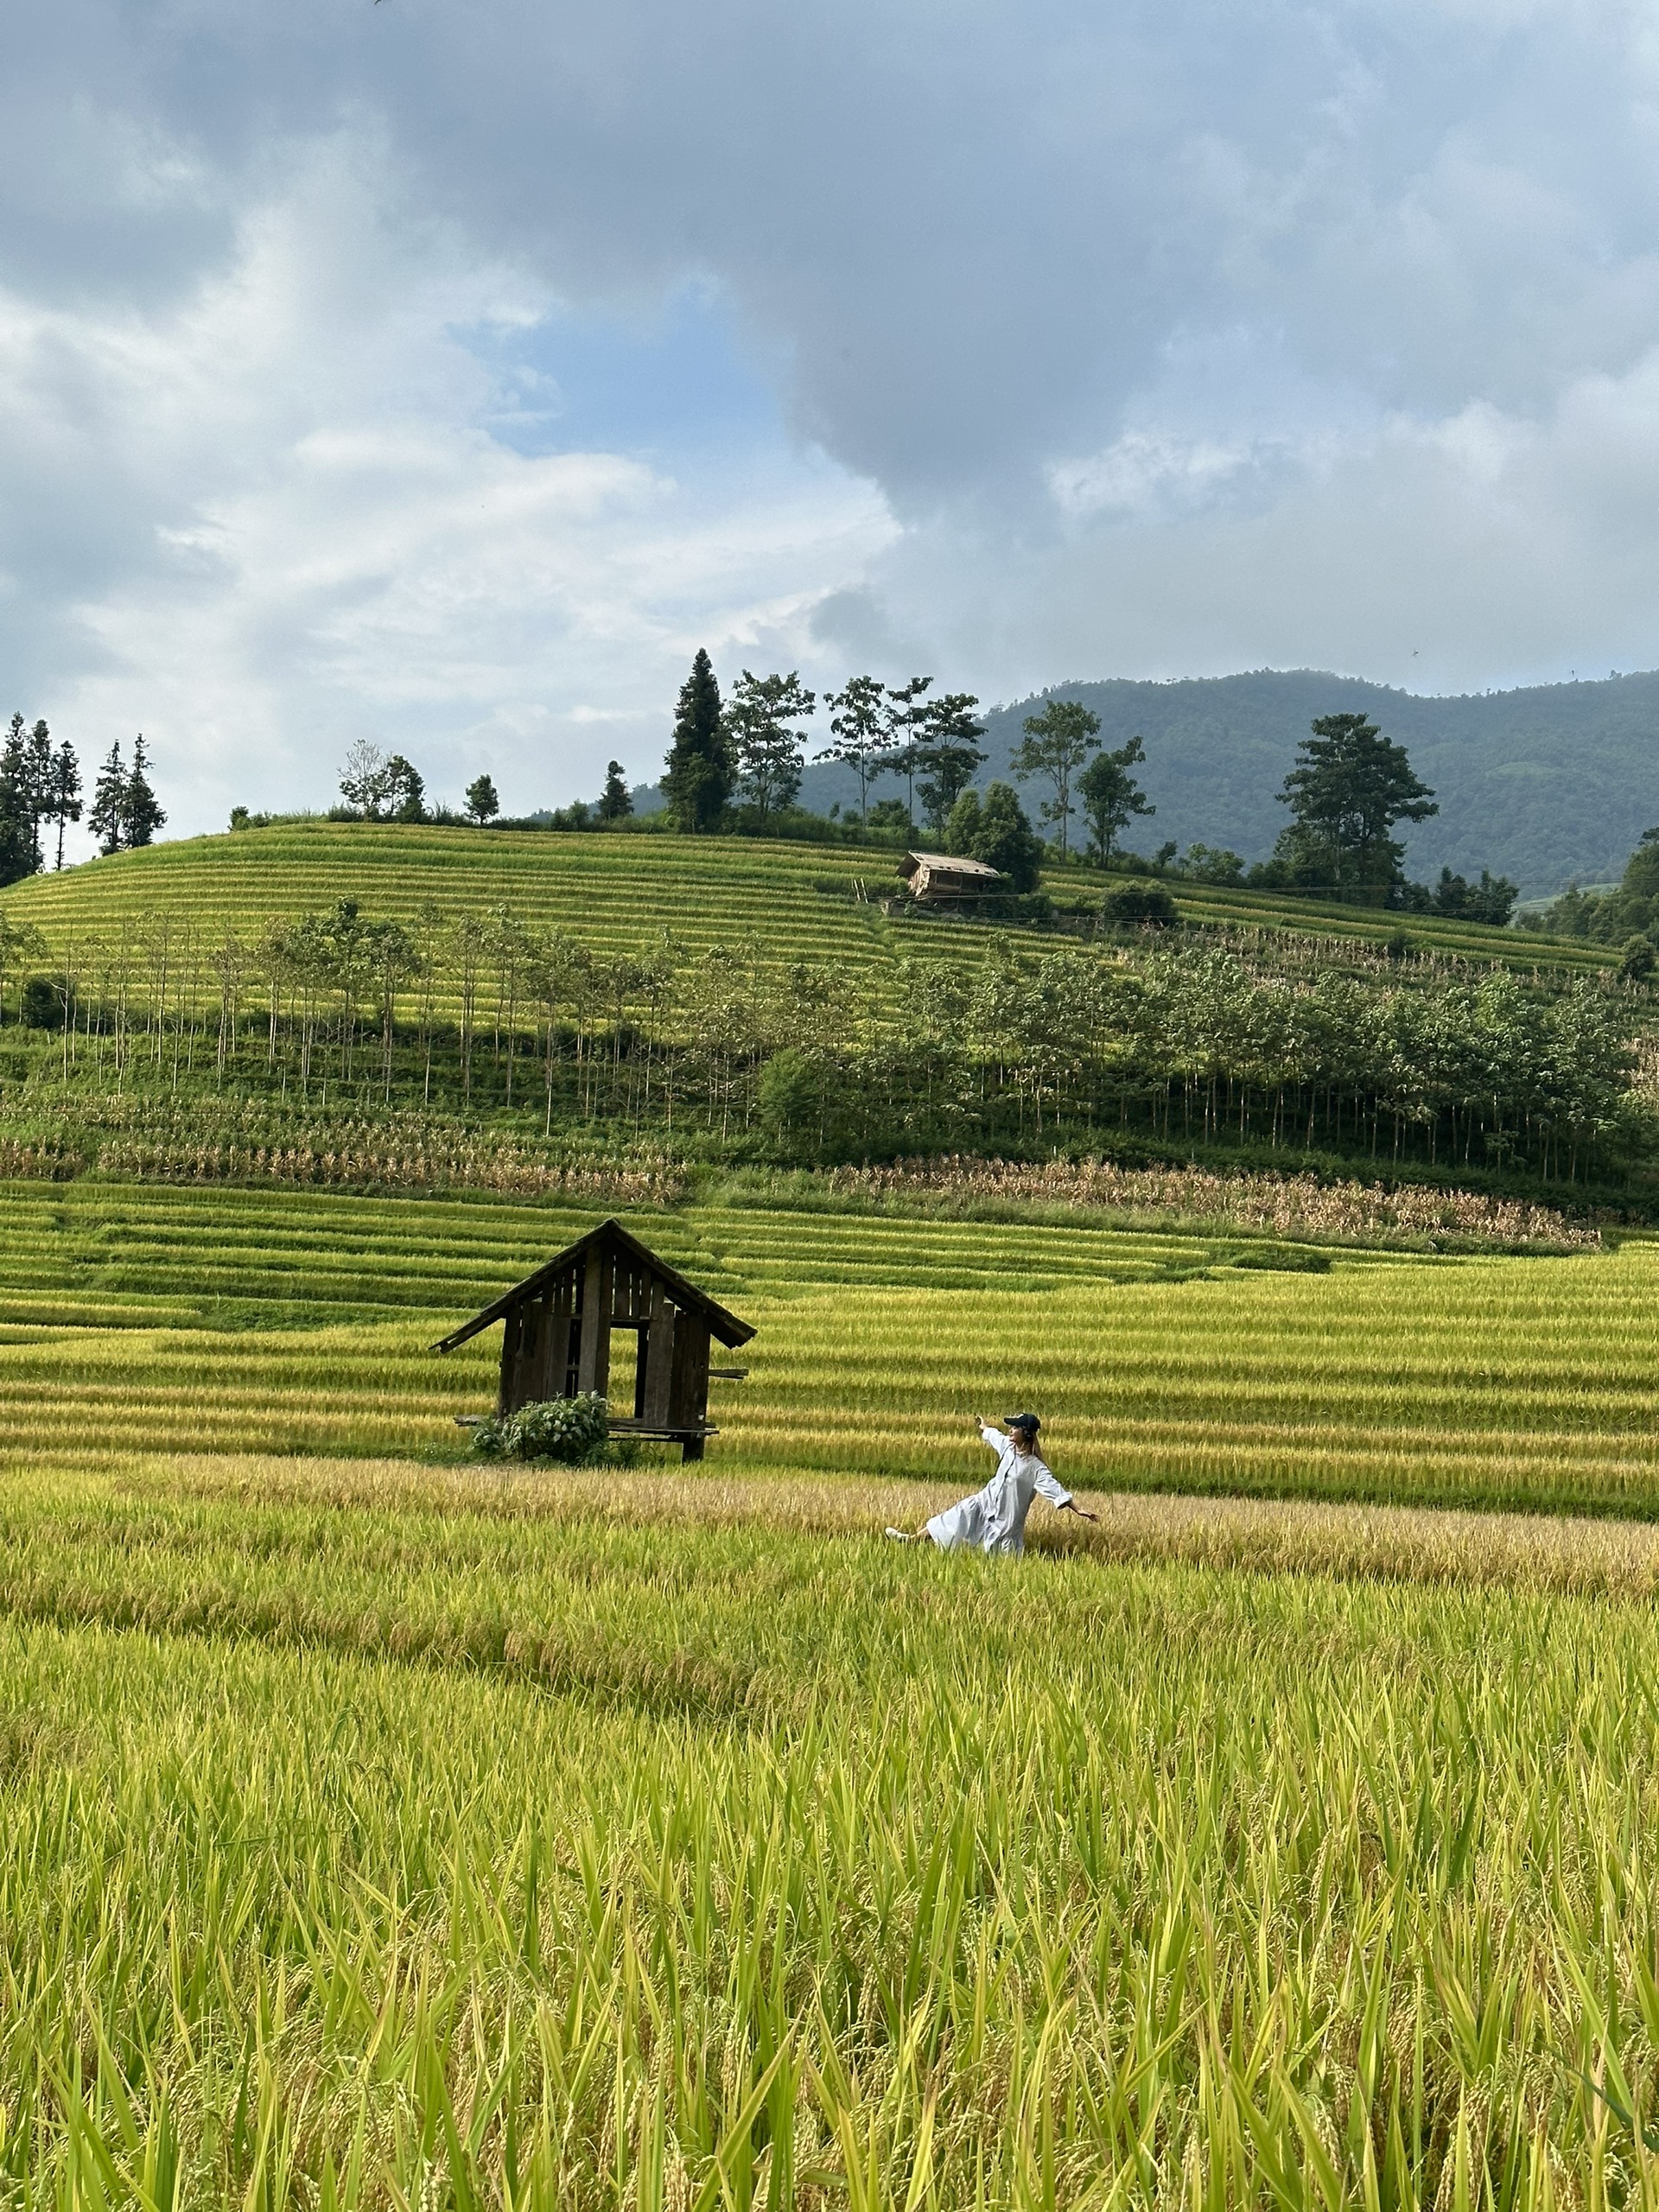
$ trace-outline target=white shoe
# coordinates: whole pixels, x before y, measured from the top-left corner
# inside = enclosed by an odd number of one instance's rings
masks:
[[[907,1543],[916,1541],[914,1535],[888,1525],[884,1530],[884,1535],[888,1539],[903,1543]]]

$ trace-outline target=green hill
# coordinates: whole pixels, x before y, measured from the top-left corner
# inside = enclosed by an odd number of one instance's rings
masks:
[[[648,950],[665,930],[690,948],[754,942],[777,960],[815,959],[863,968],[906,950],[979,950],[987,934],[979,924],[886,916],[880,904],[896,887],[894,853],[876,849],[652,834],[543,834],[302,821],[160,845],[31,879],[0,894],[0,910],[40,925],[56,953],[72,931],[84,944],[176,918],[207,941],[230,925],[248,938],[274,917],[286,919],[353,897],[370,917],[414,919],[429,902],[448,916],[508,906],[531,927],[563,927],[604,955]],[[1170,885],[1183,920],[1236,932],[1281,931],[1373,946],[1401,928],[1401,916],[1177,881]],[[1588,944],[1554,945],[1476,925],[1414,916],[1403,918],[1414,944],[1459,957],[1593,969],[1612,957]],[[1073,928],[1083,927],[1117,878],[1073,868],[1046,878]]]
[[[1158,811],[1138,832],[1148,849],[1169,839],[1231,848],[1250,861],[1265,857],[1287,817],[1275,796],[1313,717],[1335,711],[1363,711],[1410,752],[1414,766],[1437,793],[1440,812],[1409,833],[1407,865],[1417,880],[1433,880],[1444,864],[1467,876],[1484,865],[1515,880],[1528,896],[1615,877],[1643,830],[1659,820],[1659,672],[1455,697],[1427,697],[1347,677],[1312,671],[1262,671],[1206,680],[1069,682],[988,715],[987,776],[1004,775],[1024,718],[1050,696],[1083,700],[1100,716],[1108,745],[1141,734],[1148,754],[1142,781]],[[810,770],[803,796],[815,808],[856,800],[851,775],[836,768]]]

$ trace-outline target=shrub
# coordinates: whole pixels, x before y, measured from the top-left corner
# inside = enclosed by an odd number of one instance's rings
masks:
[[[603,1395],[590,1392],[525,1405],[512,1415],[487,1419],[474,1431],[473,1449],[480,1456],[527,1460],[549,1459],[569,1465],[592,1464],[604,1449],[608,1433],[608,1408]]]
[[[58,981],[46,977],[33,977],[27,982],[22,994],[22,1017],[24,1027],[42,1031],[55,1031],[62,1028],[65,1021],[66,993],[64,986]]]
[[[1103,914],[1109,922],[1125,927],[1169,926],[1179,921],[1178,911],[1170,892],[1160,883],[1128,883],[1111,892],[1103,902]]]

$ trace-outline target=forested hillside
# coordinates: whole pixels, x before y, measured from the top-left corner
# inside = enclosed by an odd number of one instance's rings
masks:
[[[1485,866],[1517,881],[1527,897],[1615,878],[1642,832],[1659,817],[1659,672],[1455,697],[1428,697],[1319,671],[1257,671],[1212,679],[1064,683],[1040,696],[1081,699],[1100,717],[1107,747],[1141,734],[1147,753],[1141,779],[1158,812],[1139,830],[1145,850],[1169,841],[1232,848],[1249,861],[1265,858],[1288,817],[1275,796],[1314,715],[1362,710],[1410,753],[1413,767],[1435,790],[1440,811],[1407,834],[1408,872],[1431,882],[1445,864],[1466,875]],[[999,708],[988,715],[984,779],[1005,774],[1025,716],[1040,706],[1040,697]],[[823,766],[810,770],[801,796],[815,809],[856,800],[850,772]]]

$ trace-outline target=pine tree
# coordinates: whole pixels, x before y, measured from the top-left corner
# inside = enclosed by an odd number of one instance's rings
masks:
[[[57,824],[56,868],[62,869],[66,824],[82,819],[81,779],[77,756],[67,739],[60,742],[52,763],[49,792],[50,802],[49,813]]]
[[[613,759],[607,765],[607,779],[598,806],[599,817],[605,821],[616,821],[632,816],[633,804],[622,765]]]
[[[1403,879],[1403,847],[1389,834],[1397,821],[1418,822],[1438,812],[1433,791],[1414,775],[1404,747],[1382,737],[1379,728],[1360,713],[1342,713],[1313,720],[1310,736],[1299,745],[1298,765],[1286,779],[1279,799],[1291,809],[1294,819],[1278,842],[1274,856],[1308,886],[1334,892],[1338,897],[1379,902]]]
[[[0,748],[0,835],[6,855],[4,865],[9,871],[0,880],[15,880],[38,871],[42,862],[39,837],[39,807],[34,789],[30,739],[22,713],[16,712]]]
[[[676,828],[689,832],[704,832],[715,828],[729,800],[734,779],[729,738],[722,718],[718,683],[706,650],[698,648],[690,673],[680,691],[671,748],[667,755],[663,787]]]
[[[124,811],[127,779],[123,764],[120,744],[117,740],[99,771],[94,788],[92,804],[87,818],[89,830],[99,840],[100,853],[107,857],[123,849],[124,840]]]

